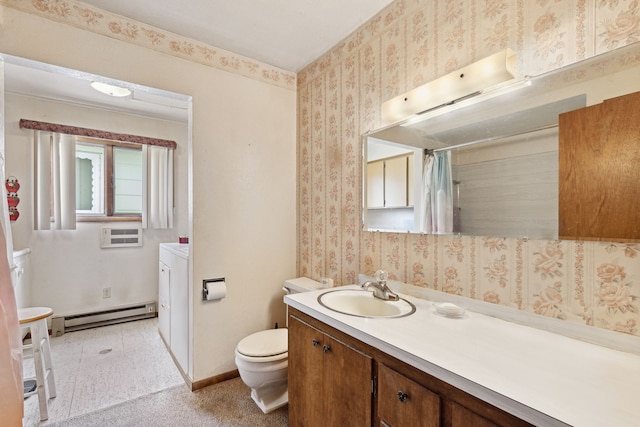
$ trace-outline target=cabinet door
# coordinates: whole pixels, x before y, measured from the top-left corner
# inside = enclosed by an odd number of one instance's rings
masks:
[[[159,262],[159,279],[158,298],[159,302],[158,307],[158,326],[159,332],[163,338],[167,346],[170,348],[171,342],[171,337],[170,333],[171,327],[170,296],[170,269],[165,263]]]
[[[322,425],[327,426],[370,426],[372,409],[372,358],[354,349],[331,337],[325,335],[323,347],[324,357],[323,365],[324,371],[323,381],[324,387],[323,393],[325,404]]]
[[[371,382],[372,376],[372,358],[352,348],[291,316],[289,326],[288,379],[289,409],[289,425],[293,427],[358,426],[371,426],[372,398]]]
[[[289,405],[289,423],[291,427],[306,426],[324,426],[323,402],[322,365],[324,355],[322,349],[325,336],[319,331],[305,324],[293,317],[289,317],[288,330],[288,383]]]
[[[377,393],[378,415],[383,426],[400,427],[405,426],[428,427],[435,427],[440,425],[440,397],[436,394],[384,365],[378,364],[378,388]],[[471,426],[476,424],[467,424]]]
[[[640,166],[640,151],[637,146],[640,139],[640,91],[631,94],[607,100],[602,103],[560,115],[559,124],[559,237],[565,239],[600,240],[640,240]]]
[[[170,299],[171,311],[171,349],[174,356],[184,373],[188,373],[189,355],[189,312],[188,289],[189,284],[188,277],[188,260],[174,254],[172,258],[171,275]]]
[[[415,159],[413,154],[410,154],[407,158],[407,206],[414,206],[415,200],[414,178],[415,170]]]
[[[367,164],[367,208],[380,208],[385,206],[384,195],[384,161],[375,161]]]
[[[384,185],[385,203],[385,207],[406,207],[408,203],[407,194],[408,187],[407,184],[407,157],[405,156],[393,158],[385,160],[385,181]]]

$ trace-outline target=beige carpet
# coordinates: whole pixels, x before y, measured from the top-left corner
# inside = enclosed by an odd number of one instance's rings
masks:
[[[256,406],[250,396],[250,390],[238,377],[197,391],[192,393],[185,385],[177,386],[103,409],[52,424],[54,426],[86,427],[95,426],[234,426],[258,427],[263,426],[275,427],[288,425],[288,411],[286,406],[266,415]]]

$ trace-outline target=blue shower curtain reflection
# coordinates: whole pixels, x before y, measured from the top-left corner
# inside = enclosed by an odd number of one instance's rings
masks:
[[[425,159],[423,173],[423,193],[421,203],[421,220],[422,232],[437,234],[445,234],[453,232],[453,183],[451,165],[451,157],[449,151],[435,152],[426,154]]]

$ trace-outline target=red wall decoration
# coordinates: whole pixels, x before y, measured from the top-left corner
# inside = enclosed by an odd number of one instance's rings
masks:
[[[10,221],[15,221],[19,216],[19,212],[16,206],[19,204],[20,200],[16,192],[20,189],[20,185],[17,178],[12,176],[6,179],[5,186],[8,192],[7,197],[8,204]]]

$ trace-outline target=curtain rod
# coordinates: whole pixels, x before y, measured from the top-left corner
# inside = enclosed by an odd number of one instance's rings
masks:
[[[510,134],[487,138],[479,140],[463,143],[447,147],[444,147],[431,150],[424,150],[431,153],[436,152],[446,151],[454,149],[473,145],[481,143],[493,141],[501,139],[508,138],[530,133],[548,129],[555,128],[559,126],[558,124],[551,124],[524,131],[522,131]]]
[[[27,129],[60,133],[79,136],[83,136],[111,140],[127,142],[148,145],[160,146],[176,150],[177,144],[175,141],[134,135],[117,133],[106,131],[85,128],[37,121],[25,119],[20,119],[19,126],[22,129]]]

